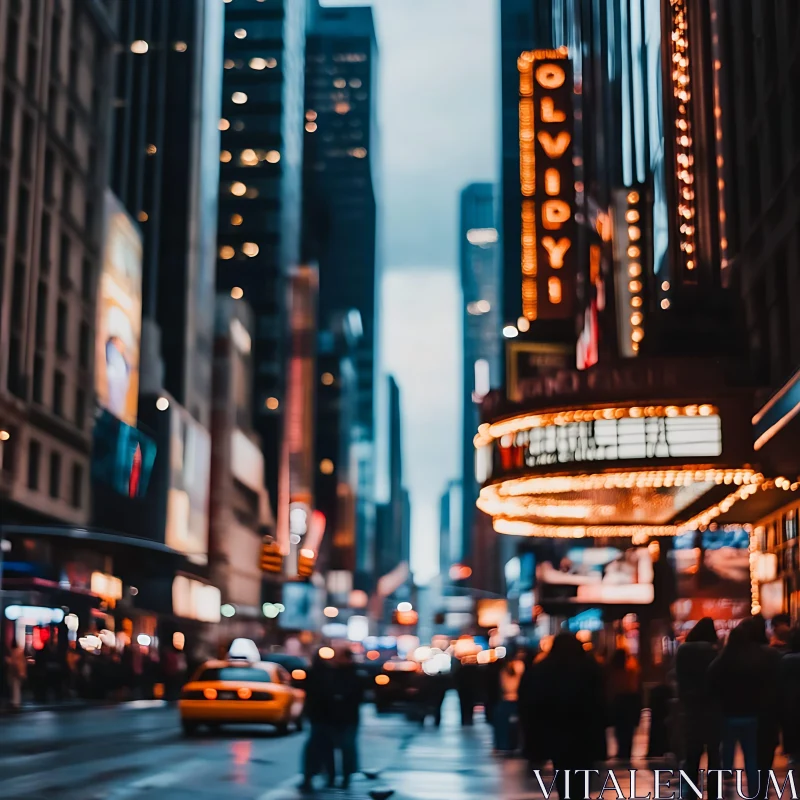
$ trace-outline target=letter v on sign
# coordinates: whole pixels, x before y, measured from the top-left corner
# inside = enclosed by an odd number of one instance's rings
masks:
[[[548,157],[552,159],[557,159],[563,155],[570,143],[571,139],[570,134],[564,131],[560,132],[555,138],[549,132],[541,131],[538,135],[538,140]]]

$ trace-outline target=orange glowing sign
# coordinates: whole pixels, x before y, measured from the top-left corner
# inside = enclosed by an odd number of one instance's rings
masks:
[[[572,258],[574,235],[574,185],[572,154],[572,97],[573,87],[572,66],[565,47],[554,50],[540,50],[523,53],[518,62],[520,77],[519,131],[520,145],[520,183],[522,196],[521,257],[523,315],[528,319],[566,319],[572,317],[572,286],[575,270]]]

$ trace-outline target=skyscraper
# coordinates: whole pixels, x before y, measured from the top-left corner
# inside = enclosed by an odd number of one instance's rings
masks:
[[[284,409],[288,321],[286,316],[289,269],[300,262],[304,64],[306,16],[305,1],[275,0],[265,3],[254,0],[239,0],[225,5],[222,111],[219,126],[221,132],[217,288],[249,302],[255,314],[254,357],[254,411],[265,454],[267,485],[273,504],[279,502],[278,484]]]
[[[52,520],[84,527],[89,519],[89,466],[94,366],[95,290],[100,261],[107,124],[111,87],[110,81],[113,28],[104,3],[26,3],[19,0],[0,4],[0,63],[0,264],[0,517],[4,523]]]
[[[324,329],[336,321],[336,317],[354,309],[360,314],[363,331],[355,353],[359,389],[357,418],[368,441],[373,439],[374,372],[376,343],[375,308],[376,276],[376,199],[378,148],[375,95],[377,87],[377,46],[371,7],[317,7],[312,15],[313,22],[307,38],[305,91],[304,188],[304,256],[320,265],[320,324]]]
[[[475,453],[472,441],[480,421],[480,405],[490,390],[501,384],[503,368],[500,332],[503,326],[501,305],[502,291],[502,278],[496,216],[496,189],[491,183],[468,185],[461,193],[459,238],[461,284],[463,300],[463,380],[461,397],[462,417],[462,508],[457,517],[463,529],[457,533],[461,543],[456,559],[462,559],[470,553],[472,524],[476,513],[475,504],[479,488],[475,476]]]

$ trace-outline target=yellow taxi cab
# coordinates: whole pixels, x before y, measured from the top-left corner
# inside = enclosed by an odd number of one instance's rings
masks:
[[[293,686],[291,676],[284,668],[274,663],[237,660],[207,661],[183,688],[178,706],[185,735],[193,735],[201,724],[215,729],[223,724],[267,724],[275,726],[280,734],[286,734],[291,724],[300,729],[306,692]]]

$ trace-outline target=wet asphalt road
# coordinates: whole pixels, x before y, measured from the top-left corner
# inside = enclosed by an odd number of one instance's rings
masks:
[[[298,779],[305,732],[279,736],[268,726],[224,727],[220,733],[185,739],[180,729],[177,708],[155,703],[130,704],[112,708],[30,712],[0,719],[0,799],[116,800],[120,798],[142,798],[256,800]],[[387,767],[417,729],[398,717],[376,718],[370,707],[364,708],[361,766]]]

